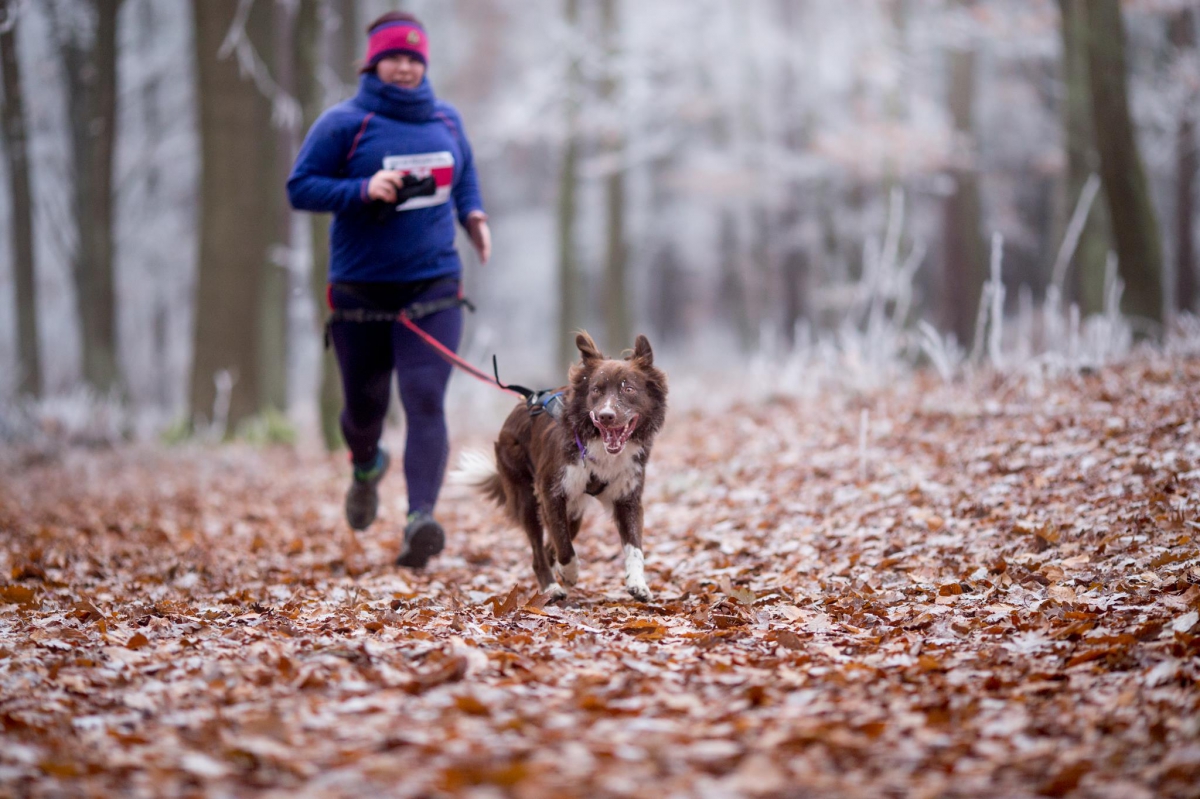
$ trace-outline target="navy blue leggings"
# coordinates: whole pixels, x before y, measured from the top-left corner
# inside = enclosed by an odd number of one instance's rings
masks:
[[[427,344],[400,323],[336,321],[331,324],[331,337],[340,367],[345,405],[340,419],[343,435],[356,464],[370,464],[376,456],[390,397],[391,375],[395,371],[407,425],[404,465],[410,511],[433,511],[442,482],[449,448],[444,406],[445,393],[452,367]],[[458,282],[450,279],[412,283],[333,283],[329,288],[329,303],[332,308],[397,311],[415,302],[424,302],[458,295]],[[462,334],[462,309],[456,307],[436,312],[417,321],[418,326],[452,351],[456,351]]]

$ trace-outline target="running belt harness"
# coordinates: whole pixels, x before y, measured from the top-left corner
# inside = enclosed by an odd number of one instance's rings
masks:
[[[324,331],[324,343],[327,350],[331,345],[331,325],[335,322],[378,323],[396,323],[403,317],[411,321],[415,321],[447,309],[458,307],[465,307],[472,312],[476,310],[474,304],[464,296],[453,296],[425,302],[415,302],[398,311],[388,311],[364,309],[332,309],[327,318]]]

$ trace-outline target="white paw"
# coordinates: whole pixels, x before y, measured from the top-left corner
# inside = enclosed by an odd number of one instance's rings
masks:
[[[627,590],[635,599],[644,602],[649,602],[652,596],[644,577],[644,557],[642,551],[630,545],[626,545],[625,550],[626,557],[625,562],[625,582]]]
[[[652,593],[643,579],[638,581],[630,580],[626,580],[626,587],[629,594],[634,598],[642,602],[648,603],[652,601]]]
[[[554,572],[561,582],[567,586],[573,586],[577,584],[579,577],[579,560],[576,555],[567,564],[560,564],[556,563],[554,566]]]
[[[567,590],[557,583],[555,582],[546,587],[542,593],[548,595],[549,601],[554,602],[564,600],[568,595]]]

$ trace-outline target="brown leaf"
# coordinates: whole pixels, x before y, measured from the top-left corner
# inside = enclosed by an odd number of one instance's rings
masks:
[[[498,597],[494,597],[489,600],[492,604],[493,616],[499,618],[511,613],[518,607],[520,590],[518,585],[514,585],[510,592],[504,600],[500,601]]]
[[[149,639],[143,634],[138,632],[129,638],[125,645],[127,649],[135,650],[143,648],[149,645]]]
[[[81,776],[85,773],[83,764],[73,759],[71,760],[44,760],[38,764],[38,768],[45,774],[52,777],[69,778],[75,778]]]
[[[461,793],[467,788],[480,785],[495,786],[501,789],[510,789],[517,785],[528,777],[530,769],[524,762],[513,761],[502,765],[494,765],[490,763],[467,763],[450,766],[443,771],[440,788],[445,791],[455,794]]]
[[[8,604],[16,604],[22,607],[27,607],[33,604],[36,594],[35,590],[29,587],[20,585],[9,585],[5,586],[0,586],[0,602]]]
[[[409,694],[418,694],[441,685],[461,680],[466,675],[468,668],[468,662],[466,658],[461,656],[454,656],[447,659],[431,671],[419,674],[404,687]]]
[[[104,614],[90,602],[82,601],[74,604],[72,610],[68,615],[83,622],[104,622]]]
[[[46,573],[42,567],[33,563],[22,563],[14,566],[12,570],[12,579],[17,581],[26,580],[35,580],[44,581],[46,578]]]
[[[795,621],[804,617],[804,612],[794,605],[784,603],[775,606],[778,611],[786,618],[790,621]]]
[[[722,575],[720,579],[720,586],[723,593],[739,602],[747,607],[752,607],[756,600],[756,595],[754,591],[748,588],[740,588],[733,585],[728,575]]]
[[[1074,790],[1078,785],[1082,777],[1092,769],[1092,764],[1087,761],[1080,761],[1069,765],[1060,770],[1048,781],[1039,788],[1038,793],[1045,796],[1056,797],[1062,797]]]
[[[1097,647],[1077,654],[1068,659],[1066,666],[1068,668],[1104,658],[1111,654],[1119,653],[1119,649],[1115,647]]]
[[[460,710],[470,715],[481,716],[491,716],[491,709],[477,698],[469,694],[464,694],[455,697],[455,706]]]
[[[655,640],[660,639],[665,635],[666,631],[664,627],[656,621],[651,619],[635,619],[619,627],[622,631],[627,632],[643,640]]]
[[[788,630],[778,630],[775,634],[776,640],[780,645],[787,649],[799,651],[806,648],[804,640],[794,633]]]
[[[548,593],[539,593],[530,598],[522,608],[530,611],[540,612],[551,600],[551,595]]]

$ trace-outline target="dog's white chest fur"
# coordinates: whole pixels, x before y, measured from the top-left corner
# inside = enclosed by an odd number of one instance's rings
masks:
[[[616,455],[609,454],[602,446],[596,445],[586,451],[586,456],[564,468],[561,487],[568,502],[569,514],[572,518],[580,516],[588,485],[594,479],[606,484],[605,489],[595,496],[609,509],[615,501],[632,493],[638,485],[642,475],[642,465],[639,460],[642,450],[641,445],[631,444]],[[594,453],[590,450],[598,448],[599,452]]]

